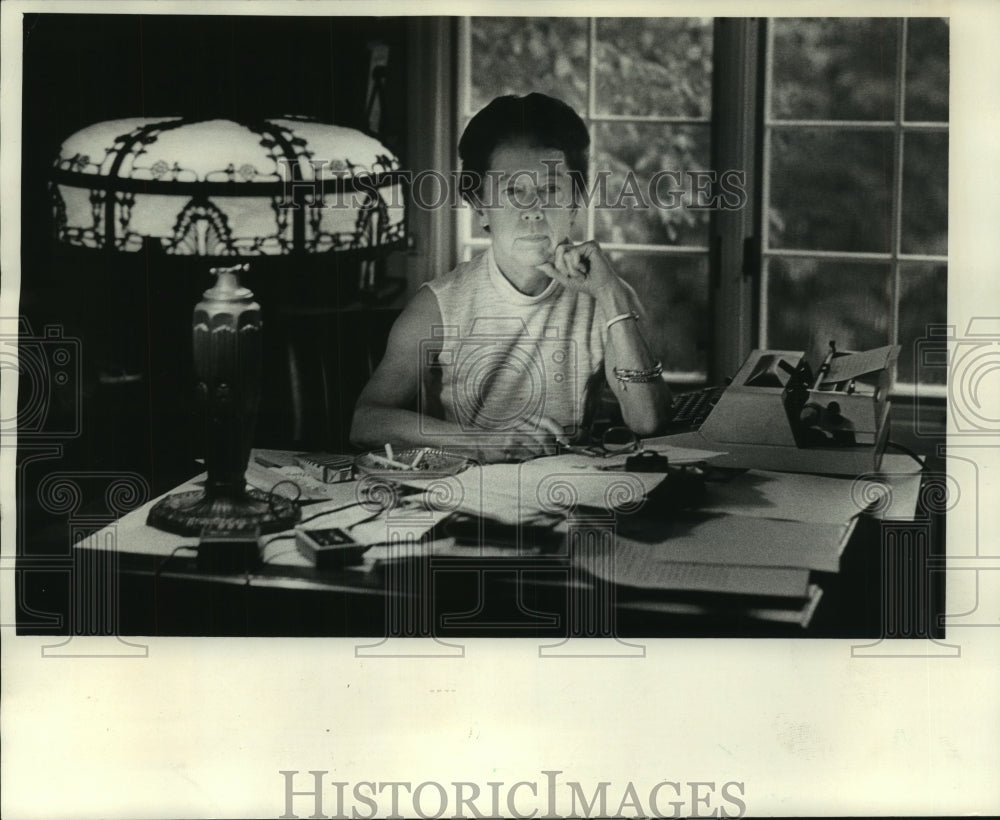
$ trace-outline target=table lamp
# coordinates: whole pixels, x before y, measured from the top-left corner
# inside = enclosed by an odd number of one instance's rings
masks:
[[[150,513],[149,524],[180,534],[197,535],[209,524],[258,525],[263,533],[288,528],[299,512],[288,500],[246,489],[244,478],[260,394],[261,310],[239,278],[252,258],[348,255],[361,261],[361,282],[371,281],[375,260],[405,243],[403,191],[398,159],[378,139],[356,130],[297,116],[247,121],[174,117],[120,119],[93,124],[65,139],[54,162],[50,186],[57,241],[103,254],[156,253],[169,265],[169,257],[199,257],[217,278],[194,310],[193,340],[199,399],[206,414],[206,491],[175,494],[160,501]]]

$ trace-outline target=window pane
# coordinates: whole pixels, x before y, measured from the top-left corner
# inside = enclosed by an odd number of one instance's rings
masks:
[[[907,58],[906,73],[905,118],[910,121],[949,121],[949,27],[947,19],[933,18],[912,18],[907,21]]]
[[[773,132],[771,150],[771,184],[769,210],[769,247],[822,250],[868,252],[890,252],[893,137],[890,132],[857,132],[822,129],[778,129]]]
[[[707,354],[711,333],[708,311],[707,255],[690,258],[670,257],[662,254],[615,252],[609,255],[617,272],[634,287],[647,314],[642,332],[666,372],[707,374]]]
[[[472,112],[478,111],[495,97],[507,94],[523,95],[535,91],[558,97],[582,115],[587,111],[587,86],[588,24],[585,18],[521,18],[479,17],[471,19],[471,100]]]
[[[595,205],[595,235],[599,241],[622,243],[707,246],[709,214],[707,197],[693,197],[698,180],[692,173],[709,169],[709,126],[669,126],[644,123],[596,123],[592,132],[595,150],[595,162],[591,172],[590,187]],[[608,195],[601,195],[599,186],[603,179]],[[702,209],[691,209],[692,204],[702,205]]]
[[[713,28],[711,18],[602,18],[597,21],[596,111],[600,115],[651,115],[685,117],[710,117]]]
[[[902,243],[902,253],[947,254],[948,208],[948,135],[944,133],[918,133],[906,133],[904,140],[903,190],[902,211]]]
[[[769,22],[774,28],[773,76],[771,116],[781,119],[893,120],[898,26],[896,20],[883,18],[785,19],[778,18]]]
[[[947,320],[947,269],[945,265],[923,264],[900,264],[900,277],[899,341],[901,348],[898,364],[898,381],[907,383],[942,384],[946,382],[946,368],[932,358],[919,356],[920,340],[926,337],[928,324],[945,324]],[[930,362],[923,362],[922,358],[931,358]],[[940,339],[935,345],[940,349]]]
[[[767,261],[768,330],[766,345],[771,348],[805,351],[809,362],[814,369],[828,350],[829,341],[834,340],[839,350],[864,350],[888,344],[890,293],[889,266],[824,260],[772,258]]]

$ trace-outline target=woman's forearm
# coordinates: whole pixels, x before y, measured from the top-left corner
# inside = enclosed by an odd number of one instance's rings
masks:
[[[387,443],[397,446],[448,446],[460,431],[458,425],[405,409],[364,404],[360,404],[355,408],[350,437],[352,444],[364,448],[381,448]]]
[[[669,388],[661,377],[649,382],[621,382],[614,374],[615,368],[638,371],[654,369],[657,363],[643,334],[638,319],[628,318],[614,323],[608,330],[608,355],[606,359],[606,373],[608,382],[619,403],[625,424],[641,435],[652,435],[659,431],[667,419],[671,398]],[[637,308],[626,288],[620,284],[602,293],[598,301],[604,315],[609,319],[634,312]]]
[[[483,430],[474,436],[457,424],[403,409],[360,403],[355,410],[350,439],[356,446],[368,449],[382,449],[387,443],[399,448],[420,446],[439,448],[484,463],[525,459],[556,453],[557,438],[543,425],[541,429]]]

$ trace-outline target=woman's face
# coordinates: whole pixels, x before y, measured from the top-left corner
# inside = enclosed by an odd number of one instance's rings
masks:
[[[501,145],[494,151],[483,188],[483,207],[480,213],[481,225],[488,227],[496,260],[504,274],[533,273],[536,266],[551,261],[556,245],[569,236],[577,210],[572,204],[572,186],[563,152],[555,149],[530,147],[520,144]]]

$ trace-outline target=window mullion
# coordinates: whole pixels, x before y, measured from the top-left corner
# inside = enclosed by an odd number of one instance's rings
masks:
[[[767,125],[772,113],[773,59],[774,47],[774,30],[767,20],[763,20],[761,24],[764,33],[763,78],[759,103],[762,109],[764,124],[761,133],[760,169],[757,177],[759,189],[757,224],[761,251],[758,302],[758,332],[757,343],[763,347],[768,347],[769,274],[768,257],[770,245],[769,228],[771,153],[772,129]]]
[[[856,131],[891,130],[897,125],[896,120],[834,120],[812,119],[779,119],[775,120],[768,120],[766,124],[769,128],[776,129],[786,128],[791,129],[835,129]]]
[[[407,119],[407,160],[411,168],[448,168],[452,166],[456,143],[455,133],[461,117],[457,103],[470,84],[470,76],[455,69],[456,46],[468,54],[468,26],[456,26],[452,18],[428,17],[415,22],[408,30],[409,80],[428,103],[409,107]],[[468,231],[448,209],[409,208],[407,215],[410,233],[417,241],[408,258],[407,278],[411,288],[435,277],[444,265],[450,266],[457,254],[457,236]]]
[[[592,176],[596,161],[596,152],[593,123],[596,112],[596,67],[597,45],[597,19],[591,16],[588,20],[588,67],[587,110],[586,114],[588,129],[592,135],[588,150],[588,167]],[[590,240],[595,238],[596,228],[596,216],[594,206],[591,201],[586,208],[585,239]]]
[[[742,208],[729,210],[717,208],[712,212],[710,235],[710,261],[711,269],[714,345],[709,377],[716,381],[737,371],[753,345],[754,279],[746,274],[756,270],[758,260],[744,259],[755,228],[755,204],[749,197]],[[718,175],[731,168],[745,172],[744,186],[751,186],[753,178],[755,134],[757,121],[755,88],[757,71],[758,23],[755,19],[718,18],[715,23],[713,52],[715,56],[712,102],[712,168]]]
[[[458,55],[459,81],[459,128],[462,128],[462,120],[471,115],[471,99],[472,79],[471,54],[472,50],[471,37],[471,17],[465,16],[459,18]]]
[[[702,117],[676,117],[655,115],[607,114],[596,114],[589,118],[591,122],[610,123],[633,123],[675,125],[710,125],[710,119]]]
[[[904,115],[906,54],[907,46],[907,21],[902,17],[898,22],[898,38],[895,85],[894,149],[893,186],[891,230],[890,297],[889,344],[899,344],[900,265],[899,260],[901,249],[903,180],[904,156],[904,134],[902,126]]]

